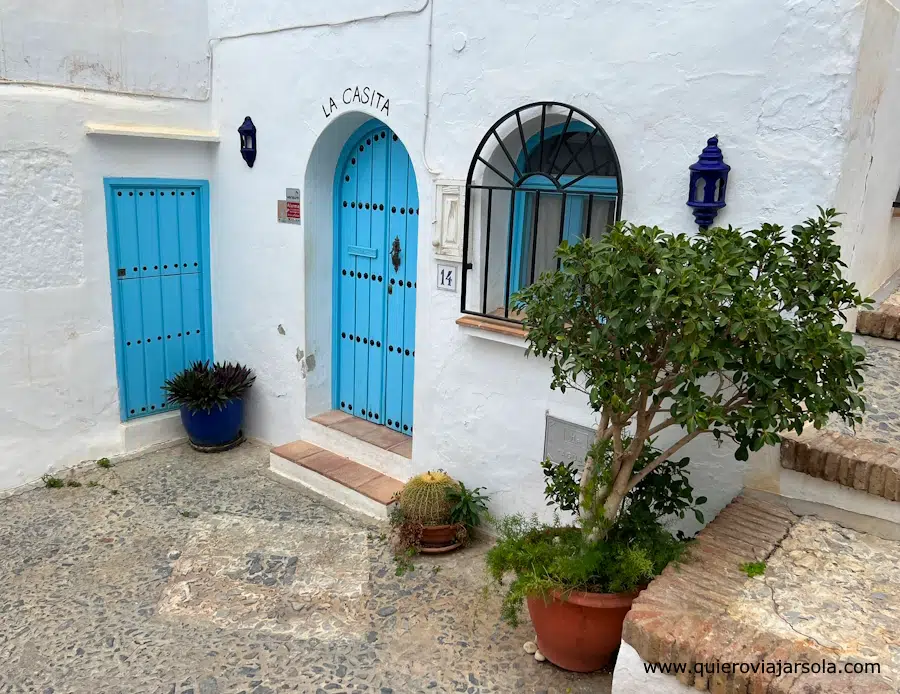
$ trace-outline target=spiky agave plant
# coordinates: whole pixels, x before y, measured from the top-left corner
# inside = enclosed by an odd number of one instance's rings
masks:
[[[186,369],[166,381],[163,387],[169,404],[187,407],[191,412],[202,411],[210,412],[213,407],[223,408],[230,401],[242,397],[255,381],[255,377],[250,369],[238,363],[216,363],[212,365],[207,361],[195,361]]]

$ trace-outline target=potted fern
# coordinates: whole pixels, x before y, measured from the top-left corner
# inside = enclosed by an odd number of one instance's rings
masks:
[[[225,450],[239,444],[243,439],[241,428],[243,417],[243,397],[255,381],[255,377],[250,369],[238,363],[211,363],[197,361],[165,382],[163,389],[166,393],[168,403],[179,406],[182,422],[188,434],[191,445],[198,450],[211,451]]]

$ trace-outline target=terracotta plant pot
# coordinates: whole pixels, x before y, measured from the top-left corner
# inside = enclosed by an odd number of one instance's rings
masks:
[[[419,551],[423,553],[438,553],[450,551],[462,545],[457,539],[458,526],[454,524],[447,525],[422,526],[422,530]]]
[[[612,654],[620,645],[624,619],[634,600],[642,589],[629,593],[607,594],[590,593],[574,591],[566,596],[555,592],[546,602],[541,596],[527,598],[528,609],[537,635],[537,644],[540,651],[549,661],[564,669],[577,672],[593,672],[608,664]]]

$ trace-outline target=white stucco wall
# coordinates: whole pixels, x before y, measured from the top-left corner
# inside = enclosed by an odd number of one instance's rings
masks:
[[[548,2],[485,4],[468,0],[434,3],[427,149],[423,149],[430,6],[399,2],[364,8],[349,0],[308,11],[252,13],[247,3],[213,3],[210,25],[230,34],[248,27],[260,31],[402,11],[406,14],[334,27],[290,30],[221,42],[215,49],[213,118],[226,134],[250,114],[259,129],[259,158],[251,171],[228,143],[216,163],[214,203],[219,221],[214,251],[217,352],[252,363],[259,374],[248,428],[274,444],[302,437],[308,429],[304,377],[310,379],[296,353],[316,354],[316,341],[305,308],[328,300],[331,287],[303,281],[308,239],[332,235],[313,213],[302,228],[275,223],[275,203],[287,186],[306,186],[305,204],[314,204],[306,165],[318,137],[337,116],[351,108],[382,119],[403,138],[417,172],[421,213],[417,325],[414,468],[442,467],[471,484],[488,486],[497,512],[543,510],[541,458],[545,413],[590,425],[593,419],[580,397],[550,392],[547,366],[538,359],[523,360],[521,348],[474,337],[458,327],[459,295],[436,291],[429,225],[434,218],[434,178],[464,179],[474,149],[490,124],[516,106],[543,98],[572,103],[596,117],[609,133],[624,171],[624,217],[690,232],[693,219],[684,203],[688,169],[709,136],[717,132],[731,170],[728,205],[718,221],[745,226],[765,220],[789,225],[834,201],[844,155],[864,7],[848,0],[731,2],[713,12],[700,1],[648,8],[644,3],[583,4]],[[744,470],[727,449],[714,449],[710,441],[699,441],[685,452],[694,456],[694,482],[716,511],[740,489]],[[340,102],[343,89],[367,84],[391,98],[390,114]],[[327,119],[323,110],[332,97],[339,108]]]
[[[24,82],[82,87],[114,92],[133,92],[202,100],[208,96],[207,23],[207,4],[205,0],[92,0],[88,3],[54,0],[5,0],[0,5],[0,81]]]
[[[0,490],[35,479],[45,472],[91,458],[115,455],[179,435],[178,423],[170,418],[150,418],[130,426],[120,424],[113,332],[103,179],[107,176],[210,178],[211,145],[85,136],[83,122],[126,122],[206,128],[209,121],[207,105],[19,86],[0,86],[0,129],[4,134],[0,149]]]
[[[900,165],[897,154],[900,150],[900,129],[896,126],[900,118],[900,10],[888,0],[871,0],[867,3],[861,47],[851,106],[850,130],[837,198],[836,207],[845,213],[840,237],[850,276],[865,294],[871,294],[900,267],[900,224],[892,218],[892,204],[900,187]]]
[[[459,295],[435,290],[431,239],[436,179],[464,179],[475,147],[491,123],[518,105],[545,98],[570,103],[587,111],[606,128],[623,169],[625,218],[678,231],[694,229],[685,201],[688,167],[715,132],[732,168],[727,205],[718,222],[746,226],[765,220],[788,225],[839,199],[838,185],[857,190],[861,174],[851,161],[850,135],[861,116],[851,109],[865,7],[850,0],[731,0],[713,10],[701,0],[650,8],[644,3],[477,2],[473,0],[337,0],[324,4],[215,0],[209,3],[208,28],[197,3],[168,0],[169,18],[147,16],[145,0],[133,0],[89,15],[43,13],[43,2],[5,4],[0,11],[4,40],[26,31],[30,40],[0,53],[0,77],[10,80],[40,80],[114,91],[149,91],[165,98],[136,98],[0,85],[0,127],[7,136],[0,156],[0,304],[0,488],[36,477],[50,466],[132,447],[117,408],[102,182],[104,175],[211,178],[213,319],[216,358],[244,360],[259,374],[248,411],[248,432],[276,445],[311,434],[308,418],[327,407],[331,223],[327,202],[340,141],[366,116],[380,117],[402,138],[415,166],[420,197],[414,459],[393,472],[442,467],[473,485],[485,485],[494,495],[494,512],[544,510],[540,469],[546,413],[590,426],[594,420],[581,397],[550,392],[547,364],[522,357],[522,347],[480,338],[458,327]],[[700,439],[684,452],[694,458],[693,482],[714,513],[740,489],[744,471],[730,449]],[[85,137],[84,121],[157,125],[220,130],[223,145]],[[277,224],[275,205],[287,186],[304,188],[304,225]],[[259,155],[252,170],[240,158],[235,130],[248,114],[258,127]],[[343,102],[345,88],[370,86],[390,98],[390,109]],[[67,55],[82,56],[82,43],[97,53],[96,61],[120,76],[104,82],[94,70],[71,70]],[[212,100],[206,99],[207,37],[213,50]],[[55,42],[62,23],[72,30],[66,42]]]

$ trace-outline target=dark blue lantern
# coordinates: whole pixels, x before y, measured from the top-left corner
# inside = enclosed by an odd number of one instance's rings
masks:
[[[257,150],[256,135],[257,129],[248,115],[238,129],[241,142],[241,155],[249,167],[253,167],[256,158]]]
[[[718,136],[712,136],[708,141],[697,162],[690,166],[690,187],[687,205],[693,208],[696,223],[703,229],[708,228],[713,222],[719,210],[726,205],[725,199],[728,174],[731,167],[724,163],[723,153],[718,146]]]

